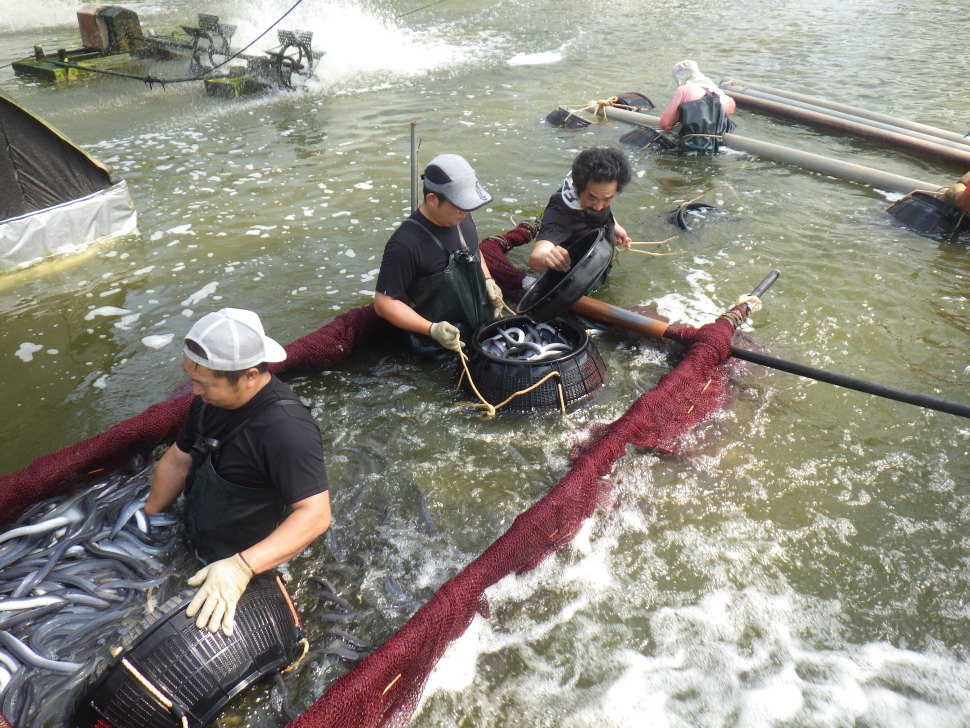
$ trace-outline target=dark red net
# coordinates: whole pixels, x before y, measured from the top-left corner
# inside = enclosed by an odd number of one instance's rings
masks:
[[[9,523],[22,513],[29,505],[46,498],[68,492],[90,481],[100,473],[126,463],[137,454],[176,437],[188,410],[192,395],[184,384],[169,399],[151,406],[140,414],[67,448],[39,457],[22,470],[0,477],[0,523]],[[321,369],[337,363],[347,355],[376,328],[379,321],[371,305],[349,310],[318,330],[287,345],[287,359],[273,368],[275,372]]]
[[[721,319],[698,330],[684,326],[670,330],[671,337],[689,345],[688,353],[675,369],[662,377],[655,388],[641,395],[623,416],[603,429],[602,434],[584,447],[566,476],[543,498],[517,517],[510,528],[472,563],[445,584],[389,640],[339,680],[287,728],[370,728],[405,725],[414,711],[428,675],[450,642],[462,635],[476,612],[489,616],[483,590],[510,574],[526,572],[570,541],[601,500],[606,488],[606,477],[629,444],[670,451],[691,427],[722,405],[726,379],[718,364],[730,355],[730,344],[734,329],[730,322]]]
[[[404,725],[412,716],[428,676],[450,642],[462,635],[476,612],[490,617],[484,590],[509,574],[526,572],[571,540],[604,497],[608,475],[629,444],[672,452],[689,429],[722,405],[727,378],[718,364],[729,356],[734,327],[728,320],[720,319],[701,328],[669,327],[666,336],[689,347],[683,360],[652,389],[641,395],[621,418],[599,429],[575,456],[574,464],[562,480],[543,498],[517,517],[510,528],[473,562],[445,584],[389,640],[339,680],[289,727],[369,728]],[[70,487],[77,473],[89,474],[175,436],[187,411],[191,394],[178,392],[169,399],[99,435],[39,459],[21,471],[0,478],[0,511],[9,522],[31,503]],[[274,371],[313,370],[334,365],[375,332],[380,322],[370,305],[348,311],[314,333],[299,338],[287,347],[288,359]],[[486,239],[482,245],[494,277],[509,294],[521,289],[521,277],[504,253],[535,238],[535,226],[525,222],[504,235]],[[10,725],[0,715],[0,728]]]
[[[488,237],[480,241],[480,249],[492,276],[506,295],[520,295],[524,276],[508,259],[507,254],[511,249],[532,241],[536,236],[539,230],[533,222],[522,222],[513,229],[501,235]]]

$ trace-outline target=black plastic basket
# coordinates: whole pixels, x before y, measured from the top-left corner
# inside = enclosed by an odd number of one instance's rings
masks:
[[[187,593],[170,601],[109,665],[79,706],[74,725],[79,728],[184,728],[183,714],[192,728],[205,726],[227,702],[259,678],[292,664],[302,652],[303,635],[292,603],[278,575],[265,574],[254,578],[241,598],[236,611],[233,637],[198,628],[184,613],[192,594]]]
[[[545,270],[523,296],[518,305],[518,313],[528,315],[533,321],[548,321],[560,315],[598,284],[609,269],[613,260],[614,246],[602,228],[589,232],[565,246],[573,263],[568,272],[564,273],[551,269]]]
[[[555,127],[573,129],[591,126],[591,122],[577,115],[571,110],[561,107],[546,115],[546,122]]]
[[[488,323],[478,329],[473,337],[468,367],[479,393],[491,404],[498,405],[515,393],[529,388],[554,371],[559,375],[551,377],[534,389],[511,400],[503,409],[518,412],[567,408],[601,388],[606,383],[606,369],[596,347],[585,330],[561,319],[549,321],[561,339],[569,343],[570,351],[557,358],[534,361],[503,360],[484,351],[481,342],[497,334],[499,330],[519,326],[531,320],[525,316],[515,316]],[[474,396],[466,378],[462,385],[468,397]]]
[[[890,205],[887,212],[897,223],[921,235],[941,237],[970,230],[970,217],[937,196],[925,192],[915,191]]]

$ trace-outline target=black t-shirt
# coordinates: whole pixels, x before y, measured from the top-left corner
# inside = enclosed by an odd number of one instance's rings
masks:
[[[440,227],[430,222],[418,209],[409,218],[420,222],[427,230],[412,223],[404,223],[392,234],[385,247],[376,285],[376,291],[410,304],[409,290],[416,279],[444,271],[448,265],[449,253],[459,250],[461,246],[460,230],[466,246],[472,253],[478,250],[477,230],[471,215],[467,215],[458,227]],[[446,254],[426,231],[430,230],[446,247]]]
[[[562,200],[561,190],[557,190],[550,198],[541,219],[540,228],[537,240],[547,240],[557,245],[562,245],[575,240],[592,231],[615,223],[610,206],[596,212],[572,209]]]
[[[215,471],[225,479],[239,486],[259,488],[275,488],[287,506],[328,489],[328,485],[321,434],[309,411],[301,404],[276,405],[279,400],[296,398],[291,389],[273,375],[270,382],[242,407],[232,410],[206,405],[203,423],[204,437],[219,439],[230,433],[234,428],[252,413],[259,410],[250,422],[220,447],[214,459]],[[187,419],[176,441],[178,448],[184,452],[190,452],[195,439],[200,408],[205,404],[196,396],[191,403]]]

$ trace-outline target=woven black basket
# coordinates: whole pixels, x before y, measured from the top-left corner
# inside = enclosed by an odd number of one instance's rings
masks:
[[[479,393],[491,404],[498,405],[515,393],[529,388],[551,372],[558,372],[533,390],[512,399],[503,409],[518,412],[567,408],[601,388],[606,383],[606,369],[596,347],[585,330],[561,319],[549,321],[561,339],[569,343],[571,349],[560,357],[535,361],[518,361],[502,359],[487,353],[482,347],[481,342],[494,336],[502,329],[518,327],[531,320],[526,316],[520,315],[491,322],[479,328],[473,337],[468,367]],[[469,397],[474,396],[466,377],[461,384]]]
[[[182,728],[186,725],[196,728],[206,725],[227,702],[259,678],[292,664],[302,652],[303,637],[292,604],[279,577],[268,574],[255,577],[241,598],[236,611],[233,637],[197,628],[194,620],[184,616],[191,592],[170,600],[140,631],[97,680],[78,708],[74,725],[79,728]]]
[[[941,237],[970,230],[970,214],[966,215],[958,209],[936,196],[925,192],[915,191],[893,203],[886,211],[897,223],[921,235]]]

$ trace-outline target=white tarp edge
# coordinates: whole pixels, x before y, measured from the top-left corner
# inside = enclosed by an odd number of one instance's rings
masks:
[[[137,233],[137,215],[132,204],[125,180],[114,185],[82,198],[0,222],[0,270],[23,266],[53,255],[77,252],[94,242],[111,237]]]

